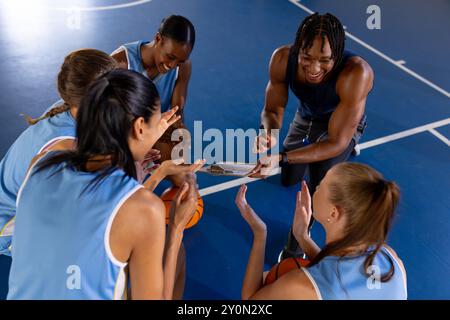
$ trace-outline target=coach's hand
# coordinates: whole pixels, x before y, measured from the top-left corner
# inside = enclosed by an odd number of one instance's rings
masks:
[[[279,167],[279,163],[281,160],[281,155],[277,154],[275,155],[269,155],[264,157],[260,159],[255,167],[248,175],[249,177],[254,178],[265,178],[271,174],[273,170]]]
[[[253,150],[252,148],[253,153],[262,153],[266,152],[276,145],[277,141],[275,137],[273,136],[268,132],[267,133],[267,134],[263,133],[259,135],[256,137],[253,146]]]

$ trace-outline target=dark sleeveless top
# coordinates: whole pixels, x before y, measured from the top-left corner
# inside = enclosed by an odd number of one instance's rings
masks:
[[[289,55],[286,73],[286,83],[295,95],[300,101],[300,105],[298,110],[302,118],[309,120],[314,120],[327,122],[336,108],[340,101],[340,99],[336,92],[336,84],[339,74],[343,69],[348,59],[356,55],[349,51],[344,51],[343,58],[339,65],[333,70],[331,75],[327,75],[326,81],[319,84],[313,84],[299,83],[296,79],[298,64],[298,57],[292,53],[292,46]]]

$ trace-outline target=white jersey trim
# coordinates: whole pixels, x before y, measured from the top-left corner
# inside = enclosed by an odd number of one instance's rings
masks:
[[[125,52],[125,53],[127,61],[127,68],[128,70],[132,69],[130,67],[130,62],[128,50],[125,46],[120,46],[119,49],[112,53],[114,54],[116,52],[118,53],[122,51],[123,49]]]
[[[25,178],[20,187],[17,195],[16,202],[16,211],[18,206],[21,196],[22,192],[25,186],[28,181],[32,171],[33,171],[34,167],[45,157],[41,157],[29,168]]]
[[[306,275],[309,279],[313,285],[314,288],[318,297],[318,300],[323,300],[321,293],[317,284],[312,276],[307,269],[303,267],[301,268]]]
[[[56,142],[59,141],[71,139],[69,140],[75,140],[77,139],[73,136],[60,136],[52,139],[45,143],[43,147],[39,150],[37,154],[39,154],[44,151],[50,146]]]
[[[138,190],[144,187],[141,185],[139,185],[135,187],[130,191],[123,197],[122,198],[116,206],[113,211],[109,218],[106,230],[105,229],[104,240],[104,244],[106,252],[111,262],[115,265],[121,268],[123,268],[128,265],[126,264],[128,263],[121,262],[117,259],[114,256],[111,249],[109,241],[112,224],[116,215],[123,204],[126,200]]]
[[[397,259],[395,254],[393,253],[393,249],[386,245],[384,245],[384,247],[391,257],[395,262],[396,263],[398,268],[402,274],[403,280],[404,280],[404,284],[405,296],[407,300],[408,295],[407,286],[407,282],[406,271],[405,271],[402,263]]]
[[[124,268],[120,268],[116,281],[113,296],[113,300],[126,300],[126,293],[125,295],[127,288],[127,279]]]

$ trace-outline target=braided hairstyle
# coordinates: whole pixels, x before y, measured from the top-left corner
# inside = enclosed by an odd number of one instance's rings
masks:
[[[56,115],[67,111],[70,110],[70,105],[64,102],[63,103],[56,106],[51,109],[40,117],[36,118],[33,118],[28,115],[22,114],[21,115],[21,116],[25,117],[25,119],[28,123],[29,125],[33,125],[44,119],[52,117]]]
[[[342,23],[333,14],[328,13],[321,15],[317,12],[305,18],[297,30],[295,41],[293,47],[292,54],[298,56],[301,50],[306,50],[311,48],[314,40],[317,36],[320,36],[322,40],[322,51],[325,43],[325,38],[328,39],[332,53],[332,58],[335,63],[333,69],[335,69],[340,63],[342,61],[345,43],[345,32]]]

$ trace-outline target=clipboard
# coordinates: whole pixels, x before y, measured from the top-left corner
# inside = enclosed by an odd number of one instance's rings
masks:
[[[212,175],[225,176],[233,176],[244,177],[248,175],[255,167],[257,163],[252,163],[230,162],[221,162],[215,163],[204,167],[199,170],[199,172],[204,172]]]

